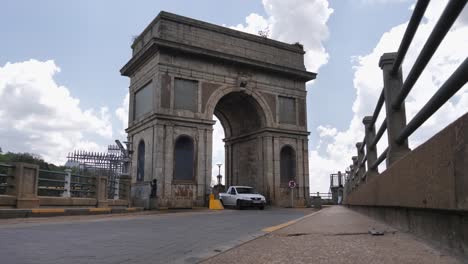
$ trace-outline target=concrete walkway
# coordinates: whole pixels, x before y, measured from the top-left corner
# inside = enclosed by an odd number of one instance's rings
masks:
[[[464,261],[447,255],[409,234],[403,233],[372,219],[341,206],[333,206],[307,216],[296,222],[283,226],[272,227],[264,230],[271,233],[204,261],[203,263],[317,263],[440,263],[464,263]],[[371,228],[385,233],[380,236],[375,236],[368,234]]]

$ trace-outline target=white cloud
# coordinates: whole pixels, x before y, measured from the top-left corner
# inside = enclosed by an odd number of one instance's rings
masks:
[[[85,139],[85,134],[106,139],[112,139],[112,128],[108,107],[103,107],[98,111],[91,109],[84,110],[80,108],[78,99],[74,98],[66,87],[58,85],[53,76],[61,70],[52,60],[46,61],[32,60],[14,63],[6,63],[0,70],[0,145],[4,151],[23,152],[29,152],[41,155],[47,161],[59,164],[66,162],[66,154],[76,148],[82,146],[90,147],[94,150],[101,149],[98,144]]]
[[[406,28],[406,23],[394,27],[384,34],[371,53],[363,56],[358,56],[354,58],[355,65],[354,84],[357,96],[352,108],[354,115],[347,130],[337,132],[333,139],[329,140],[323,156],[313,151],[310,154],[310,166],[311,182],[327,183],[319,187],[321,192],[328,189],[327,181],[315,179],[321,177],[328,179],[328,175],[339,170],[344,170],[351,162],[351,156],[356,155],[355,142],[361,141],[364,135],[363,131],[362,118],[367,115],[372,115],[375,105],[380,94],[383,83],[381,70],[378,66],[379,57],[384,53],[396,51]],[[467,18],[461,17],[454,28],[449,32],[406,100],[407,121],[411,120],[429,99],[468,55],[468,51],[465,46],[468,41],[468,24],[463,22]],[[418,130],[410,138],[409,142],[412,149],[425,141],[466,112],[468,108],[468,85],[462,89]],[[425,16],[426,20],[420,26],[403,65],[404,79],[410,70],[442,11],[447,1],[431,1]],[[377,147],[381,152],[386,146],[386,136],[385,133]],[[383,108],[376,125],[380,126],[385,112]],[[319,127],[318,131],[322,139],[329,136],[323,132],[323,127]],[[326,131],[334,130],[328,126]]]
[[[306,52],[305,59],[305,66],[310,71],[318,71],[319,68],[328,62],[329,56],[324,47],[323,43],[328,37],[329,33],[327,23],[328,19],[333,12],[329,5],[327,0],[290,0],[286,1],[280,0],[263,0],[262,2],[268,17],[266,18],[260,15],[253,13],[246,17],[246,25],[240,24],[231,28],[254,34],[258,34],[260,30],[268,29],[270,33],[270,38],[289,43],[299,42],[303,45]]]
[[[319,133],[320,137],[334,137],[337,133],[337,129],[329,126],[322,126],[320,125],[317,129]]]
[[[126,134],[125,130],[128,126],[129,110],[129,93],[127,93],[122,102],[122,105],[117,109],[116,109],[115,113],[120,122],[121,122],[122,126],[119,131],[119,134],[122,136],[126,137],[127,136],[127,132]]]

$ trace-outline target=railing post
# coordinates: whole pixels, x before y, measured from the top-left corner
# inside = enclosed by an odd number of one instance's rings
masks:
[[[65,182],[64,187],[65,191],[62,193],[62,197],[71,197],[71,169],[65,169],[66,174],[65,177]]]
[[[15,163],[15,185],[16,189],[17,201],[16,208],[34,208],[39,207],[39,200],[37,196],[38,189],[39,167],[38,165],[24,163],[18,162],[20,163]]]
[[[386,161],[387,167],[388,167],[405,155],[410,151],[408,147],[408,140],[406,140],[400,145],[396,143],[397,137],[406,125],[406,119],[405,106],[404,101],[398,110],[395,110],[392,106],[392,102],[399,95],[403,83],[401,67],[396,74],[392,75],[391,73],[394,62],[396,58],[397,53],[385,53],[380,57],[379,65],[383,72],[384,84],[384,95],[386,111],[387,130],[388,140],[388,151]]]
[[[337,176],[338,174],[338,185],[339,187],[343,185],[342,179],[342,175],[341,171],[338,171]]]
[[[371,145],[376,135],[375,125],[371,125],[373,117],[371,116],[367,116],[363,118],[363,123],[365,127],[365,141],[366,145],[367,161],[367,173],[366,180],[367,180],[376,175],[378,175],[378,168],[372,169],[371,167],[377,160],[377,149],[375,145],[372,149]]]
[[[358,181],[358,182],[362,180],[363,182],[364,178],[363,178],[364,176],[366,171],[366,167],[363,165],[362,167],[361,164],[364,158],[365,154],[363,148],[361,151],[361,149],[363,142],[357,142],[356,145],[358,157],[357,163],[358,163],[356,171],[357,171]]]
[[[353,162],[351,172],[352,170],[353,186],[353,187],[357,187],[359,184],[359,183],[357,175],[355,175],[358,168],[358,158],[357,156],[353,156],[352,159]]]

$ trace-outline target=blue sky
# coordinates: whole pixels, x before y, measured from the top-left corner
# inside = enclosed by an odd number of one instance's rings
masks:
[[[115,112],[122,104],[128,90],[129,79],[120,75],[119,70],[130,58],[132,37],[139,34],[158,13],[163,10],[225,26],[241,28],[246,31],[256,23],[273,23],[272,38],[294,42],[298,40],[305,44],[305,50],[312,49],[320,55],[328,54],[327,59],[318,63],[318,77],[316,81],[308,84],[308,128],[311,133],[309,145],[311,160],[311,191],[326,191],[327,174],[348,166],[343,157],[351,155],[353,140],[362,136],[354,127],[357,119],[362,119],[363,110],[370,114],[378,96],[379,81],[375,81],[375,89],[360,85],[366,82],[358,73],[370,67],[378,67],[366,60],[375,60],[374,55],[382,47],[391,48],[387,52],[395,51],[403,29],[411,14],[412,0],[290,0],[287,8],[276,8],[287,3],[275,0],[256,1],[252,0],[148,1],[4,1],[0,10],[0,100],[7,99],[5,91],[2,98],[2,78],[14,81],[4,83],[22,88],[27,94],[29,85],[39,94],[48,94],[48,90],[37,85],[45,83],[61,91],[61,96],[51,96],[49,100],[61,100],[69,103],[54,102],[62,112],[77,114],[66,128],[69,134],[63,134],[59,124],[67,115],[54,116],[44,129],[26,121],[23,126],[12,128],[0,127],[0,146],[5,151],[21,152],[25,151],[38,153],[50,161],[61,162],[67,153],[78,147],[100,150],[117,138],[122,139],[122,124]],[[281,29],[281,21],[288,21],[294,26],[295,12],[299,12],[303,5],[318,13],[305,14],[305,20],[317,24],[307,25],[305,31],[297,28]],[[19,119],[29,120],[47,115],[31,115],[33,109],[23,105],[16,113]],[[245,21],[252,13],[261,18],[250,23]],[[435,20],[431,10],[426,18],[427,25]],[[9,110],[0,106],[0,121]],[[440,2],[447,2],[440,0],[435,3],[433,9],[436,14]],[[335,157],[333,151],[344,152],[342,157]],[[321,12],[333,12],[320,20]],[[317,34],[316,29],[320,28],[329,34]],[[41,73],[44,68],[44,78],[37,77],[36,72]],[[19,76],[30,76],[23,81],[18,81]],[[368,90],[370,96],[359,99]],[[458,113],[461,106],[456,106],[454,111]],[[341,138],[346,138],[346,144],[342,144]],[[32,59],[38,63],[25,63]],[[71,110],[67,108],[70,104],[75,106]],[[315,168],[325,160],[325,165]],[[33,97],[29,105],[35,105]],[[315,49],[314,44],[324,47]],[[463,53],[458,56],[462,58],[467,55]]]

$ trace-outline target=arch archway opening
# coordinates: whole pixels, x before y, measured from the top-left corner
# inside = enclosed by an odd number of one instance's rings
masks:
[[[222,163],[222,183],[227,186],[236,185],[244,185],[251,186],[262,192],[264,183],[261,170],[261,158],[258,134],[261,133],[262,128],[266,127],[266,118],[265,113],[261,106],[254,97],[243,92],[231,92],[220,99],[214,109],[214,118],[216,123],[213,127],[212,172],[212,185],[218,184],[217,176],[219,172],[217,164]]]

